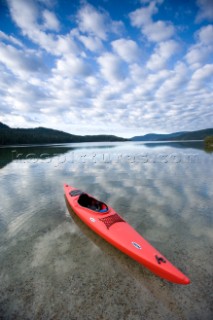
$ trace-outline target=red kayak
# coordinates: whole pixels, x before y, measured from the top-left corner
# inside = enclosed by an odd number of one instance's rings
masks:
[[[158,251],[150,244],[120,216],[116,213],[114,209],[108,206],[104,203],[95,199],[95,198],[80,190],[65,184],[64,189],[65,195],[69,204],[74,212],[79,216],[79,218],[95,232],[118,249],[143,265],[157,275],[171,282],[185,285],[190,283],[190,280],[179,270],[173,265]]]

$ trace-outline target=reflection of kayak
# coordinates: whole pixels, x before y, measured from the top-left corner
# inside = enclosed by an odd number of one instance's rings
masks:
[[[99,201],[87,194],[77,189],[67,185],[64,185],[64,191],[67,200],[74,212],[78,215],[80,219],[99,235],[114,246],[126,254],[146,267],[158,276],[175,283],[182,284],[189,284],[190,280],[179,270],[174,266],[158,251],[152,246],[124,220],[114,211],[114,209]]]

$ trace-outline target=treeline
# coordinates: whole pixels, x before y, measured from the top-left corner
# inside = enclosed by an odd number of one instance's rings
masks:
[[[213,136],[207,136],[204,141],[205,147],[205,151],[210,152],[212,153],[213,151]]]
[[[207,129],[206,129],[190,132],[183,133],[179,138],[181,139],[179,140],[205,140],[206,137],[213,134],[213,128],[209,128]]]
[[[213,146],[213,136],[207,136],[204,141],[205,143],[205,145],[209,146]]]
[[[85,136],[73,135],[62,131],[45,128],[40,127],[32,129],[15,128],[11,128],[4,124],[0,122],[0,145],[27,144],[52,144],[59,143],[94,142],[102,142],[125,141],[125,139],[111,135],[99,135],[89,136],[91,135]]]
[[[206,129],[188,132],[178,132],[167,134],[157,134],[155,133],[147,134],[143,136],[136,136],[131,139],[131,140],[136,141],[191,141],[193,140],[202,141],[208,136],[212,136],[213,134],[213,128],[210,128]]]

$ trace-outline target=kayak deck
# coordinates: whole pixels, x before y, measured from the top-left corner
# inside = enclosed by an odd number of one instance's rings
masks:
[[[78,201],[82,193],[77,189],[67,185],[64,185],[64,190],[66,198],[72,209],[86,225],[87,225],[95,232],[118,249],[146,267],[155,274],[171,282],[181,284],[189,284],[190,280],[179,270],[172,264],[158,251],[122,218],[114,209],[107,205],[107,209],[103,212],[93,210],[90,208],[80,205]],[[94,198],[88,195],[89,197]]]

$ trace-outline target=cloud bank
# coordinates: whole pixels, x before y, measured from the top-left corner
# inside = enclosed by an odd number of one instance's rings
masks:
[[[184,11],[167,0],[142,1],[131,7],[124,7],[119,16],[111,9],[104,6],[105,2],[80,2],[74,6],[70,5],[66,11],[60,1],[52,3],[46,0],[7,0],[8,16],[1,16],[8,22],[1,25],[0,36],[0,120],[14,127],[21,126],[25,127],[42,126],[51,127],[77,134],[88,134],[111,133],[129,137],[133,135],[151,132],[167,132],[199,129],[213,126],[213,113],[212,109],[213,93],[213,26],[212,1],[198,0],[192,9]],[[177,19],[180,9],[184,20],[180,23]]]

